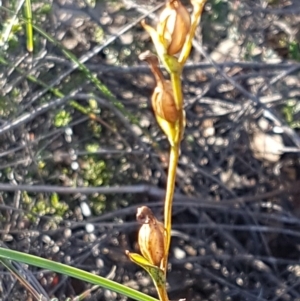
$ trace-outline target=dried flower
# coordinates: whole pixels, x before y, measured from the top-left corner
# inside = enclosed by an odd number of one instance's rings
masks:
[[[171,83],[168,81],[164,84],[163,90],[160,86],[156,86],[151,99],[152,103],[153,110],[154,110],[156,114],[169,122],[175,122],[178,118],[178,112],[174,99]]]
[[[139,55],[139,59],[147,61],[156,80],[156,87],[154,90],[151,100],[156,119],[159,125],[168,138],[171,146],[173,146],[177,143],[182,140],[185,124],[185,113],[183,109],[178,109],[174,99],[172,86],[170,81],[164,79],[163,75],[160,70],[158,64],[158,58],[153,54],[149,50]],[[182,127],[177,123],[182,119]]]
[[[165,247],[164,246],[164,228],[163,224],[156,219],[151,210],[151,209],[145,206],[141,206],[143,207],[138,208],[136,217],[138,221],[142,223],[142,225],[139,231],[138,238],[138,243],[142,254],[148,261],[154,265],[159,267],[164,256]]]
[[[159,22],[157,26],[157,32],[166,48],[169,55],[173,55],[181,51],[187,36],[190,30],[191,25],[191,21],[190,16],[186,8],[182,4],[179,0],[169,0],[166,5],[160,16]]]
[[[179,115],[174,98],[173,93],[171,82],[169,80],[165,80],[158,66],[158,58],[153,54],[149,51],[145,51],[144,53],[140,54],[139,59],[147,61],[156,80],[156,86],[152,95],[151,101],[153,109],[155,113],[156,117],[159,116],[165,120],[172,123],[177,122]]]

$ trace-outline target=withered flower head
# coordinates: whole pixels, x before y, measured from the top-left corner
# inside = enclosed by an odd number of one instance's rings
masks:
[[[139,207],[137,210],[136,218],[139,223],[144,224],[148,224],[150,219],[153,218],[153,214],[151,209],[150,208],[146,206],[141,206],[143,207]]]
[[[149,65],[154,76],[156,80],[156,86],[153,93],[151,100],[153,109],[156,115],[160,116],[160,117],[169,122],[173,122],[177,121],[179,117],[179,113],[176,106],[173,94],[172,86],[170,81],[164,79],[163,75],[160,70],[158,65],[159,63],[158,58],[154,54],[149,51],[145,51],[139,55],[139,59],[147,62]]]
[[[187,36],[190,30],[191,26],[191,21],[190,16],[186,8],[182,4],[179,0],[169,0],[166,5],[161,14],[159,22],[157,26],[157,33],[161,38],[166,48],[169,55],[173,55],[181,51]]]
[[[162,260],[164,255],[164,228],[163,224],[156,219],[151,210],[151,209],[145,206],[143,206],[137,209],[137,220],[142,223],[143,223],[139,231],[138,238],[138,242],[142,255],[151,263],[156,266],[160,266]]]

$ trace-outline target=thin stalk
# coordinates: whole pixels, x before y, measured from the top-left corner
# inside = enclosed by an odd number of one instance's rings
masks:
[[[33,35],[32,16],[31,2],[30,0],[26,0],[24,7],[24,13],[26,21],[25,28],[26,26],[26,40],[27,50],[30,52],[32,52],[34,48]]]
[[[8,269],[23,286],[29,291],[36,300],[46,300],[46,297],[39,294],[24,277],[12,264],[9,260],[2,258],[0,258],[0,263]]]
[[[167,273],[168,257],[170,245],[171,237],[172,215],[172,209],[176,178],[176,174],[178,162],[180,151],[180,143],[183,135],[184,127],[183,102],[182,92],[181,85],[181,72],[172,72],[170,75],[173,91],[175,103],[177,108],[179,112],[179,119],[177,122],[177,133],[174,145],[170,147],[170,152],[168,174],[164,211],[164,224],[166,232],[165,254],[162,265],[162,268],[165,274]]]
[[[166,290],[166,285],[158,287],[155,282],[154,282],[156,286],[156,288],[159,298],[160,301],[169,301],[169,300]]]
[[[180,150],[180,145],[179,143],[170,148],[170,153],[169,164],[167,184],[165,201],[164,208],[164,224],[166,233],[166,237],[165,254],[162,265],[162,268],[166,276],[167,271],[168,259],[169,250],[171,238],[172,213],[172,208],[174,192],[175,188],[176,174],[178,161]]]
[[[183,107],[183,101],[181,85],[181,71],[179,72],[174,72],[170,74],[170,75],[172,86],[174,97],[175,102],[177,107],[177,109],[182,111]]]
[[[180,151],[180,143],[182,138],[185,125],[185,117],[183,111],[183,101],[181,83],[181,71],[190,53],[195,32],[200,20],[204,5],[207,0],[192,0],[193,8],[191,27],[190,31],[184,45],[178,61],[179,65],[177,67],[175,60],[172,61],[170,57],[165,56],[164,64],[167,65],[167,69],[170,75],[176,106],[180,113],[177,123],[177,133],[174,145],[171,147],[170,152],[168,176],[164,212],[164,220],[166,232],[166,237],[165,256],[162,265],[165,275],[167,271],[168,257],[171,237],[172,215],[172,208],[176,177],[176,173]]]

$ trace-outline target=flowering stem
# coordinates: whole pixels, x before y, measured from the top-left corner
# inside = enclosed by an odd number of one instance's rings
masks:
[[[182,138],[185,125],[185,118],[183,110],[183,101],[181,85],[181,70],[170,73],[170,76],[173,90],[174,98],[178,112],[179,112],[179,118],[177,122],[177,131],[175,140],[173,145],[171,145],[169,161],[169,165],[167,183],[166,193],[164,207],[164,224],[166,233],[165,244],[165,255],[162,264],[162,268],[165,274],[167,273],[168,257],[170,245],[171,237],[172,215],[172,207],[175,187],[176,177],[176,173],[180,151],[180,143]]]
[[[181,85],[181,69],[180,71],[174,72],[173,71],[170,75],[172,86],[174,97],[174,98],[176,105],[178,111],[182,111],[183,107],[183,101]]]
[[[168,174],[164,210],[165,247],[164,254],[160,267],[165,276],[167,272],[168,259],[171,237],[172,213],[172,208],[176,177],[176,173],[180,151],[180,144],[182,139],[185,126],[185,113],[183,107],[183,101],[181,77],[183,67],[191,51],[192,43],[206,0],[191,0],[193,7],[193,12],[191,20],[191,25],[183,46],[180,41],[179,45],[182,50],[178,60],[174,55],[175,51],[170,51],[166,42],[164,34],[161,33],[161,30],[156,30],[152,27],[148,25],[143,20],[142,25],[150,35],[156,49],[157,54],[170,76],[172,87],[174,100],[178,114],[175,121],[170,122],[165,117],[160,115],[154,110],[158,122],[168,138],[170,143],[170,152]],[[146,56],[141,58],[148,62],[157,82],[157,86],[162,85],[162,92],[166,88],[165,81],[161,72],[158,67],[158,62],[153,60]],[[161,301],[167,301],[168,299],[165,286],[156,286]],[[177,17],[183,17],[183,11],[176,10]],[[164,33],[167,20],[161,24]],[[168,0],[167,5],[172,2],[174,0]],[[173,38],[178,42],[174,36]],[[177,2],[181,4],[179,0]]]
[[[180,150],[180,143],[171,146],[170,153],[169,164],[167,184],[165,201],[164,208],[164,224],[166,233],[165,246],[165,255],[162,264],[162,268],[166,276],[167,270],[168,258],[171,236],[172,214],[172,206],[175,187],[176,173],[178,161]]]
[[[193,7],[193,11],[190,30],[178,60],[179,66],[168,56],[165,55],[163,61],[170,75],[176,105],[177,109],[180,113],[177,127],[178,131],[173,146],[171,144],[167,185],[164,212],[164,223],[166,231],[166,235],[165,256],[162,265],[165,275],[167,271],[168,258],[171,236],[172,214],[172,208],[176,177],[176,173],[180,150],[180,142],[182,138],[185,125],[185,118],[183,108],[183,101],[181,83],[181,78],[182,69],[190,53],[195,32],[200,20],[204,5],[207,0],[192,0]]]
[[[160,301],[169,301],[169,300],[166,289],[166,285],[160,286],[158,286],[156,282],[154,282],[156,287],[159,298]]]

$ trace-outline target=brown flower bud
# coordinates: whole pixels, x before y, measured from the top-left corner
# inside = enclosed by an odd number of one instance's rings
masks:
[[[151,100],[153,109],[156,114],[169,122],[175,122],[178,118],[178,112],[174,99],[172,87],[170,82],[166,81],[164,86],[162,90],[161,87],[157,86],[154,91]]]
[[[160,70],[158,66],[159,62],[157,57],[149,51],[147,51],[140,54],[139,59],[147,61],[156,80],[156,87],[153,93],[151,100],[153,109],[156,115],[157,115],[169,122],[173,123],[178,120],[178,116],[179,114],[175,102],[173,94],[172,86],[170,81],[164,79],[163,75]]]
[[[164,256],[164,250],[165,252],[164,243],[164,228],[163,224],[156,219],[151,210],[151,209],[145,206],[141,206],[143,207],[138,208],[136,217],[139,222],[143,223],[139,231],[138,238],[138,243],[142,254],[148,261],[154,265],[159,267]]]
[[[181,51],[187,36],[190,30],[191,25],[191,21],[190,16],[186,8],[182,4],[179,0],[169,0],[166,5],[160,16],[159,22],[157,26],[157,33],[161,38],[166,48],[169,55],[173,55]]]

